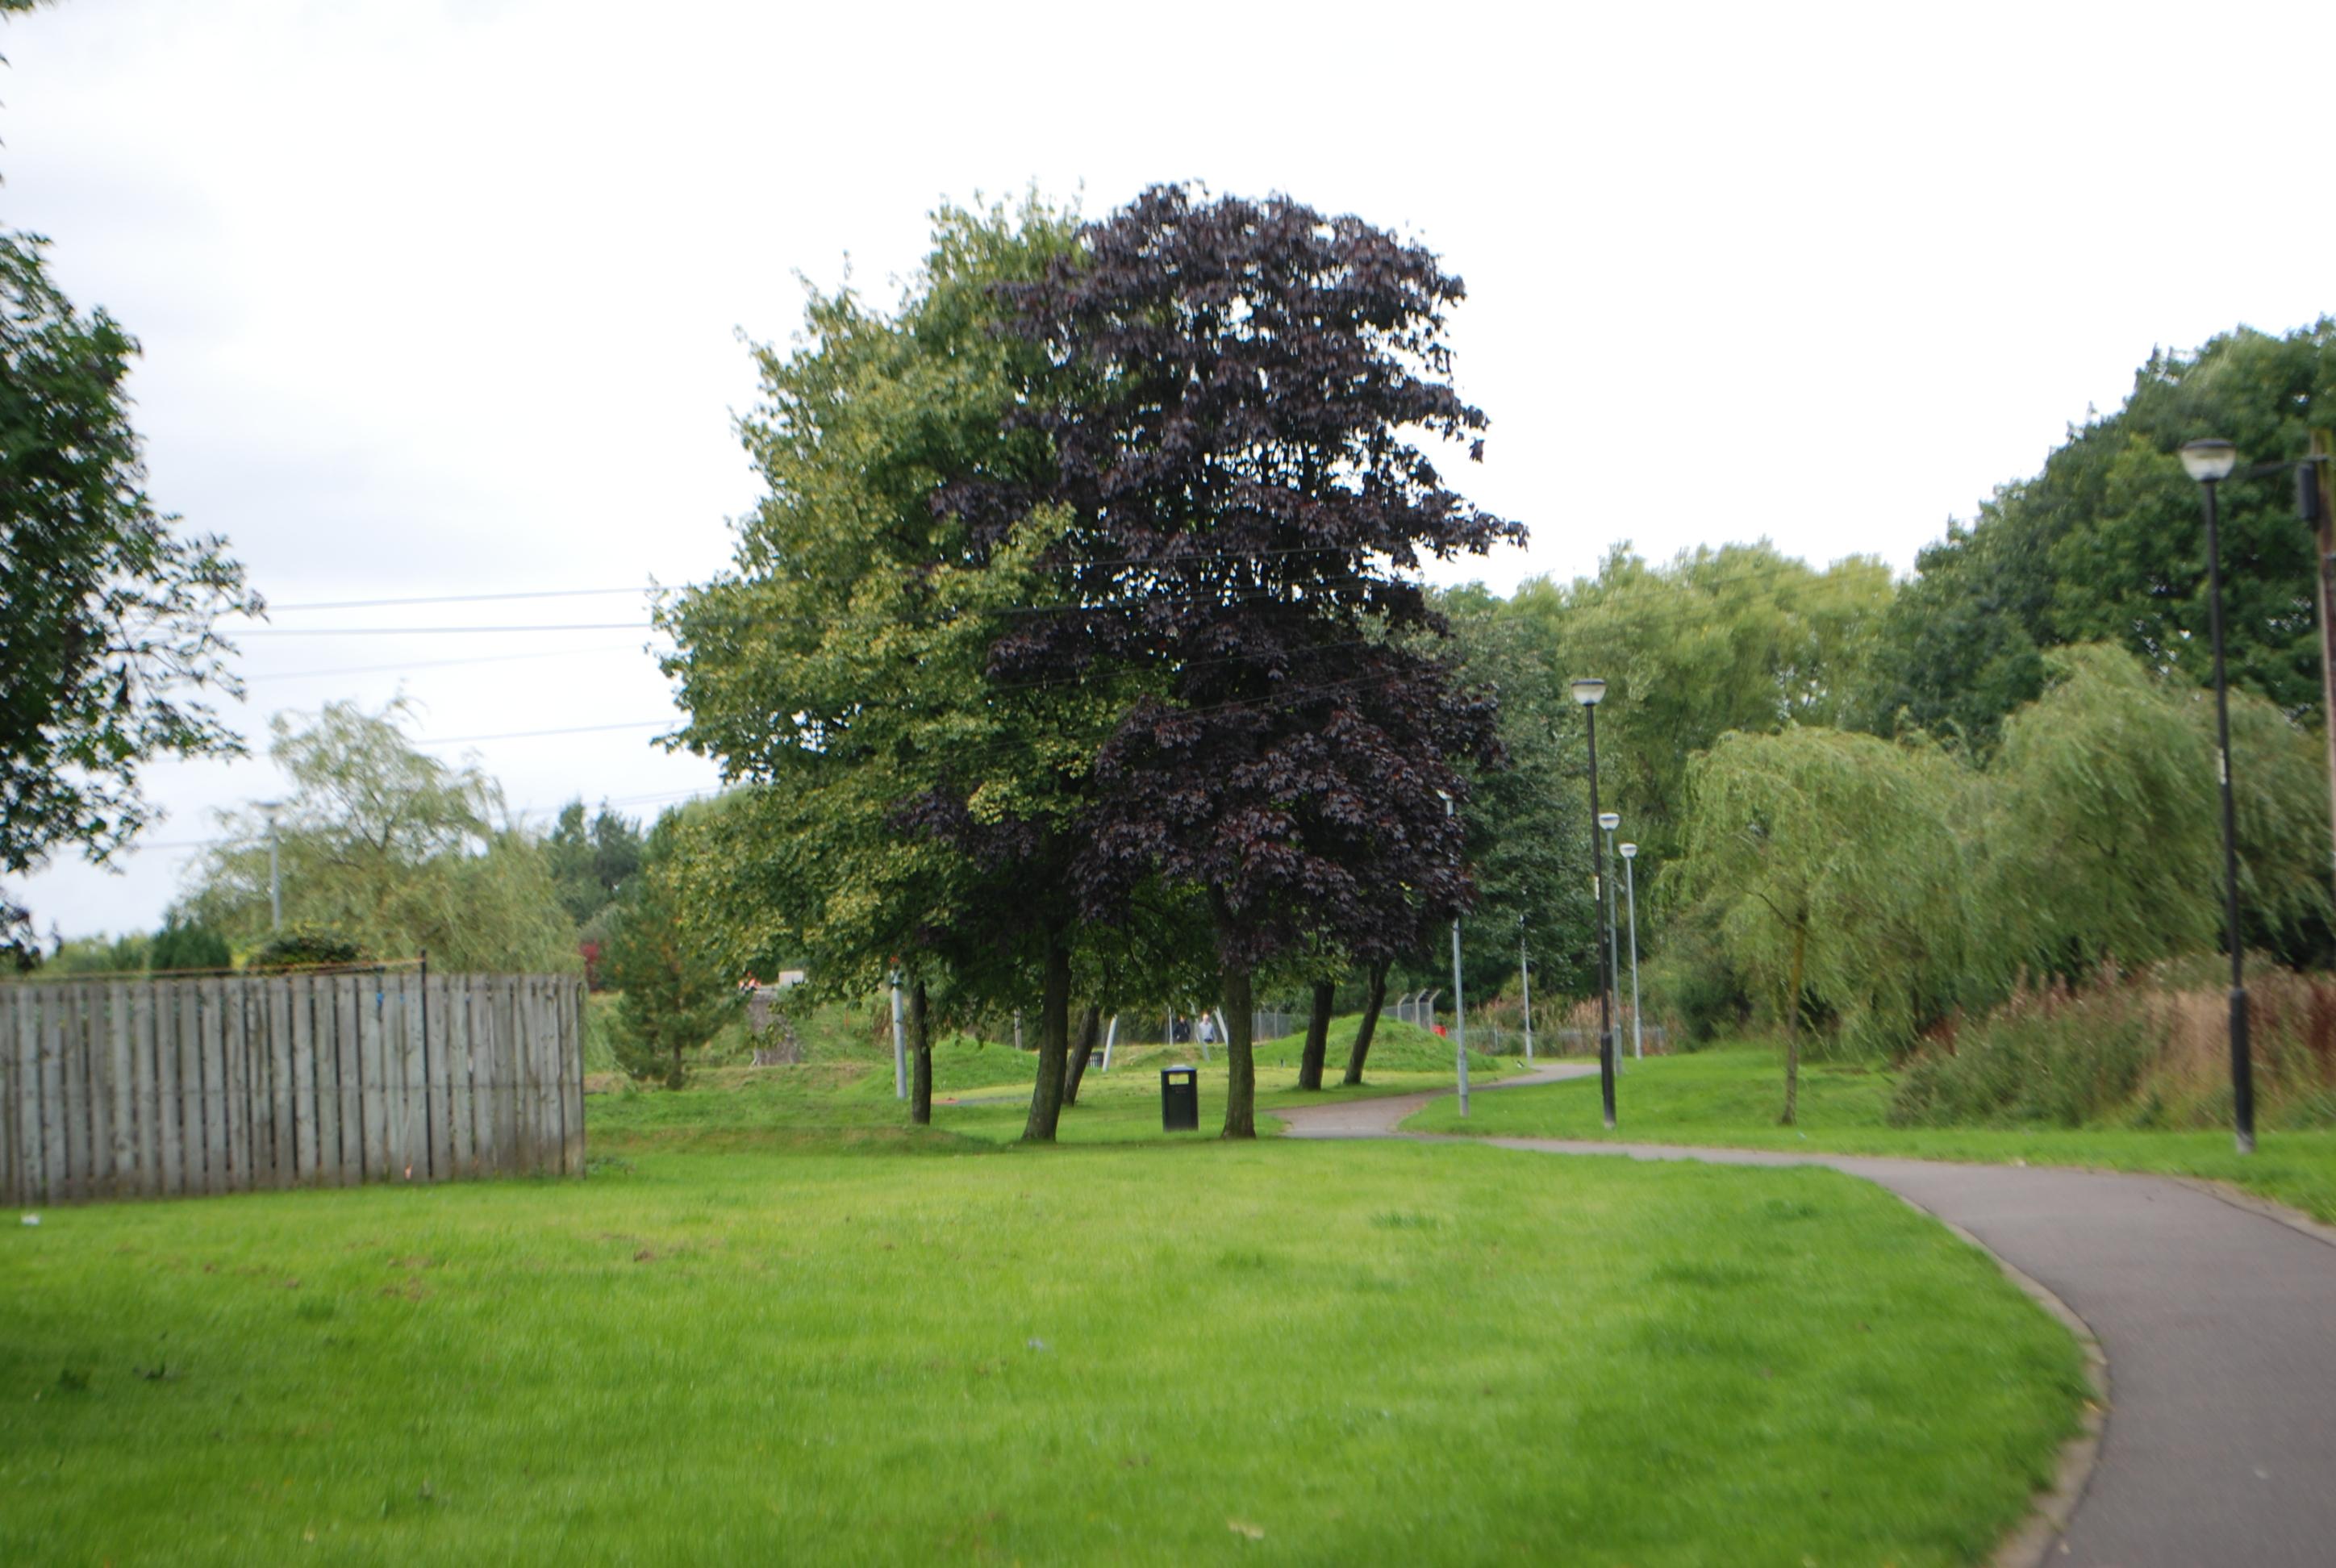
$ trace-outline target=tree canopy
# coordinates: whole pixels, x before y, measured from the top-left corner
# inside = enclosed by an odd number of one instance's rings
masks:
[[[2204,538],[2197,491],[2175,456],[2182,443],[2208,434],[2232,438],[2248,463],[2296,460],[2307,452],[2310,430],[2336,425],[2336,317],[2282,336],[2240,328],[2190,354],[2159,350],[2136,372],[2133,392],[2118,410],[2073,429],[2036,476],[2000,487],[1972,521],[1926,550],[1885,624],[1865,725],[1961,733],[1981,745],[1991,744],[2006,714],[2040,695],[2049,678],[2042,650],[2065,644],[2105,640],[2124,648],[2153,669],[2207,680]],[[2287,476],[2240,477],[2220,487],[2231,680],[2294,716],[2315,710],[2320,699],[2314,539],[2296,520]]]
[[[133,839],[155,814],[141,786],[144,765],[155,757],[239,755],[243,745],[205,698],[209,693],[242,694],[216,622],[224,613],[261,609],[222,538],[182,533],[150,502],[125,383],[138,344],[104,309],[81,314],[47,278],[40,237],[0,230],[0,871],[21,877],[68,845],[102,862]],[[32,955],[26,914],[0,894],[0,942],[23,959]]]
[[[1073,911],[1066,886],[1064,834],[1115,702],[1110,683],[1059,691],[993,680],[989,652],[1030,605],[1054,602],[1056,587],[1034,564],[1044,521],[1017,538],[978,541],[935,498],[949,483],[1027,484],[1045,470],[1046,442],[1008,424],[1017,402],[1050,373],[1041,351],[1003,332],[999,286],[1036,277],[1071,244],[1071,219],[1033,200],[1018,211],[945,209],[936,216],[931,254],[893,312],[874,308],[850,288],[810,297],[804,335],[792,351],[757,350],[764,397],[740,431],[765,481],[766,496],[739,525],[733,569],[663,611],[679,649],[666,666],[689,717],[675,741],[716,759],[743,797],[713,824],[696,862],[706,892],[700,908],[726,927],[739,970],[770,973],[782,955],[805,960],[814,995],[863,995],[904,959],[944,1011],[1010,1010],[1042,968],[1064,973]],[[1056,1045],[1066,1036],[1066,995],[1047,1011]],[[1052,1136],[1051,1103],[1033,1105],[1033,1134]]]
[[[499,784],[472,766],[450,765],[415,749],[400,726],[402,709],[368,712],[354,703],[334,701],[312,716],[277,715],[269,754],[294,786],[278,809],[278,855],[285,920],[336,932],[378,958],[404,958],[425,950],[447,969],[513,972],[568,971],[576,968],[575,932],[561,910],[540,846],[508,819]],[[188,915],[233,939],[258,942],[270,925],[268,827],[265,812],[256,808],[223,817],[221,842],[209,852],[182,906]]]
[[[1352,217],[1328,218],[1285,197],[1251,201],[1163,186],[1081,231],[1079,249],[1012,293],[1014,329],[1061,367],[1019,422],[1047,437],[1054,461],[1043,484],[953,486],[947,500],[979,540],[1002,539],[1056,508],[1061,525],[1044,559],[1065,582],[1066,605],[1032,615],[993,651],[996,677],[1067,687],[1108,671],[1133,671],[1141,689],[1101,748],[1075,870],[1085,911],[1107,920],[1148,879],[1202,891],[1214,916],[1232,1072],[1225,1133],[1252,1135],[1248,1027],[1257,967],[1323,942],[1362,955],[1415,945],[1422,916],[1453,911],[1468,898],[1458,830],[1438,796],[1465,794],[1456,761],[1499,759],[1494,705],[1460,688],[1435,643],[1446,629],[1410,572],[1428,555],[1447,559],[1523,539],[1523,528],[1479,511],[1446,484],[1416,432],[1479,450],[1485,417],[1453,390],[1445,318],[1465,290],[1429,252]]]

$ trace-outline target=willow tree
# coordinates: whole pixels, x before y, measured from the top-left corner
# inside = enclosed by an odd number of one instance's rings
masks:
[[[2221,940],[2219,812],[2211,696],[2187,680],[2157,677],[2119,647],[2089,643],[2045,652],[2045,694],[2008,718],[1988,771],[1987,893],[1976,911],[2002,966],[2078,977],[2105,963],[2139,964],[2215,947]],[[2323,854],[2327,792],[2321,745],[2262,697],[2237,690],[2232,694],[2233,771],[2248,937],[2294,953],[2324,933],[2329,895]]]
[[[327,703],[314,715],[278,713],[271,722],[270,758],[291,784],[272,825],[258,808],[222,815],[217,841],[196,865],[180,912],[243,944],[262,942],[271,928],[271,862],[286,925],[336,931],[379,958],[407,957],[423,950],[448,970],[572,971],[580,967],[575,927],[564,913],[541,846],[511,819],[498,782],[470,764],[451,764],[421,751],[404,731],[408,711],[399,703],[374,712],[346,701]]]
[[[1009,681],[1076,690],[1113,670],[1131,673],[1138,694],[1101,748],[1076,873],[1084,906],[1106,915],[1147,878],[1199,890],[1209,902],[1229,1038],[1225,1136],[1253,1137],[1252,977],[1259,966],[1321,940],[1352,949],[1383,937],[1390,911],[1454,911],[1466,900],[1459,833],[1437,793],[1465,794],[1455,759],[1496,755],[1492,705],[1460,692],[1433,643],[1444,628],[1411,574],[1426,554],[1446,559],[1523,538],[1523,529],[1481,511],[1446,485],[1416,433],[1477,445],[1486,420],[1452,388],[1445,316],[1464,290],[1429,252],[1352,217],[1328,218],[1285,198],[1250,201],[1161,186],[1080,233],[1077,251],[1012,290],[1014,330],[1063,373],[1028,408],[1027,425],[1052,442],[1055,462],[1043,485],[967,485],[953,499],[976,538],[1004,538],[1054,507],[1063,528],[1046,560],[1067,589],[1062,608],[1036,613],[994,652],[993,667]]]
[[[1732,962],[1773,1005],[1787,1036],[1783,1123],[1796,1122],[1801,1038],[1813,1013],[1833,1013],[1852,1040],[1897,1054],[1911,1048],[1920,1024],[1950,1004],[1964,973],[1965,823],[1973,807],[1971,776],[1952,758],[1927,744],[1899,745],[1860,734],[1795,726],[1773,735],[1729,734],[1689,765],[1687,851],[1676,872],[1692,893],[1718,906],[1722,940]]]

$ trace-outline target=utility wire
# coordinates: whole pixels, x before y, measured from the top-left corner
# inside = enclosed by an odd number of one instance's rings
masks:
[[[320,678],[378,673],[405,673],[417,670],[505,663],[558,657],[579,657],[618,651],[638,653],[638,644],[600,645],[580,649],[542,650],[525,653],[342,667],[319,670],[274,671],[243,677],[247,684],[287,680]]]
[[[268,614],[428,605],[696,591],[716,585],[711,580],[663,585],[639,584],[623,586],[521,590],[277,603],[266,606]],[[1080,558],[1060,564],[1080,568],[1119,566],[1166,566],[1207,560],[1260,560],[1286,555],[1334,553],[1349,557],[1358,552],[1350,547],[1328,544],[1307,544],[1241,550],[1178,550],[1167,549],[1149,555],[1112,558]],[[1163,541],[1193,536],[1165,535]],[[1369,553],[1386,553],[1366,546]],[[723,587],[739,579],[726,579]]]
[[[651,622],[626,622],[618,623],[561,623],[533,625],[342,628],[249,628],[228,634],[237,638],[259,637],[406,636],[431,635],[527,633],[618,629],[654,629]]]
[[[667,588],[638,585],[618,588],[590,588],[543,590],[525,590],[286,603],[268,603],[268,613],[401,607],[437,604],[500,601],[674,591],[698,586],[691,583]]]
[[[418,745],[444,745],[635,730],[672,725],[680,715],[672,717],[621,723],[443,737],[415,737],[408,743]]]

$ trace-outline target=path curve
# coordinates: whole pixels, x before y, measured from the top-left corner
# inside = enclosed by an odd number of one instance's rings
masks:
[[[1494,1137],[1482,1142],[1533,1152],[1767,1165],[1821,1164],[1877,1183],[1962,1231],[2065,1301],[2096,1334],[2114,1372],[2113,1402],[2092,1475],[2047,1560],[2071,1568],[2198,1568],[2207,1564],[2319,1568],[2336,1561],[2336,1232],[2257,1203],[2175,1178],[2046,1167],[1973,1165],[1865,1156]],[[1398,1137],[1397,1125],[1440,1093],[1279,1111],[1293,1137]],[[1595,1065],[1571,1063],[1476,1091],[1495,1092],[1595,1074]]]

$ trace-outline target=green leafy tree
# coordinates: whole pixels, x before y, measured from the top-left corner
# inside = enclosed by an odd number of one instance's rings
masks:
[[[609,939],[602,961],[609,985],[620,993],[615,1014],[614,1047],[619,1066],[632,1076],[679,1089],[686,1082],[690,1061],[742,1008],[738,980],[686,914],[689,888],[681,872],[693,816],[675,810],[661,817],[646,840],[642,868],[629,881],[611,920]]]
[[[605,802],[589,820],[581,798],[567,803],[543,842],[543,852],[561,905],[578,927],[585,927],[617,898],[628,879],[639,870],[643,856],[643,836],[638,822],[610,810]]]
[[[1600,716],[1601,802],[1622,817],[1625,834],[1641,846],[1640,870],[1650,880],[1680,847],[1690,760],[1729,733],[1772,734],[1789,725],[1835,726],[1870,683],[1870,664],[1894,589],[1887,567],[1874,558],[1851,557],[1820,570],[1763,542],[1688,550],[1666,564],[1650,565],[1623,547],[1610,555],[1596,576],[1560,585],[1543,579],[1523,584],[1505,612],[1533,625],[1545,649],[1543,663],[1564,681],[1592,675],[1609,682]],[[1569,734],[1581,726],[1578,713],[1563,725]]]
[[[2133,966],[2219,946],[2222,930],[2219,812],[2211,696],[2180,677],[2160,678],[2119,648],[2094,643],[2044,652],[2048,690],[2003,723],[2000,746],[1987,770],[1989,894],[1973,912],[1997,957],[1996,989],[2018,969],[2079,979],[2107,961]],[[2253,939],[2300,958],[2324,931],[2328,897],[2323,853],[2328,794],[2320,744],[2263,698],[2239,692],[2233,704],[2233,757],[2244,906]]]
[[[167,920],[153,940],[148,953],[148,967],[155,972],[223,970],[232,967],[233,958],[227,940],[216,930],[199,923],[173,919]]]
[[[332,929],[379,957],[402,957],[423,951],[449,971],[570,972],[578,967],[574,930],[562,910],[539,844],[509,822],[499,785],[473,766],[449,765],[415,748],[401,729],[402,708],[370,713],[352,702],[334,702],[313,716],[277,716],[269,754],[294,784],[279,813],[278,842],[286,920]],[[262,940],[270,928],[268,829],[264,814],[255,810],[224,817],[222,842],[205,858],[184,907],[192,916],[243,941]]]
[[[1518,973],[1521,937],[1533,947],[1537,984],[1546,981],[1551,996],[1593,984],[1596,938],[1583,727],[1550,621],[1516,613],[1477,588],[1445,595],[1442,608],[1450,620],[1455,667],[1461,679],[1493,691],[1499,702],[1499,732],[1506,766],[1473,771],[1464,818],[1477,899],[1462,925],[1464,983],[1468,997],[1489,999]],[[1448,950],[1439,944],[1424,968],[1448,976]]]
[[[874,308],[850,288],[810,297],[803,338],[790,351],[757,350],[764,398],[740,427],[768,493],[739,527],[733,570],[673,600],[660,617],[678,646],[666,666],[689,718],[677,741],[718,761],[736,796],[691,859],[701,891],[692,911],[742,972],[769,972],[783,954],[803,959],[815,997],[865,996],[904,963],[920,1008],[967,1020],[1039,995],[1041,1043],[1027,1135],[1053,1137],[1069,1046],[1069,981],[1075,930],[1064,841],[1097,743],[1120,705],[1109,678],[1064,689],[993,678],[990,656],[1031,605],[1054,601],[1057,589],[1036,563],[1045,531],[984,542],[940,501],[949,487],[979,481],[1027,485],[1047,461],[1044,436],[1007,427],[1010,411],[1049,371],[1045,350],[1001,333],[998,287],[1036,278],[1071,244],[1072,222],[1034,200],[1019,209],[937,213],[931,254],[893,312]],[[930,1075],[920,1060],[913,1116],[930,1120]]]
[[[1883,730],[1907,727],[1962,735],[1985,750],[2005,716],[2042,694],[2050,677],[2042,650],[2073,642],[2112,641],[2154,669],[2205,684],[2208,659],[2203,530],[2197,491],[2175,456],[2181,443],[2206,434],[2232,438],[2247,463],[2296,460],[2307,452],[2310,430],[2336,425],[2336,317],[2279,337],[2244,328],[2214,339],[2194,354],[2154,352],[2120,409],[2073,430],[2036,476],[2000,487],[1976,517],[1918,557],[1918,573],[1890,614],[1860,723]],[[2320,698],[2313,536],[2295,518],[2289,478],[2280,474],[2226,482],[2221,500],[2231,679],[2293,716],[2312,711]]]
[[[1783,1123],[1796,1121],[1801,1037],[1813,1012],[1835,1015],[1854,1043],[1900,1055],[1911,1050],[1919,1027],[1951,1006],[1965,971],[1963,891],[1969,882],[1966,846],[1956,824],[1970,818],[1971,784],[1966,769],[1934,746],[1896,745],[1861,734],[1795,726],[1772,735],[1729,734],[1690,765],[1689,852],[1677,867],[1685,886],[1720,909],[1720,930],[1732,961],[1770,1003],[1788,1037]]]
[[[242,694],[217,623],[221,615],[261,609],[221,538],[182,534],[147,499],[141,444],[130,421],[126,376],[139,346],[103,309],[81,315],[46,277],[40,237],[0,230],[0,872],[21,877],[69,844],[101,863],[130,842],[155,814],[141,790],[142,767],[153,758],[240,755],[242,744],[204,698],[209,693]],[[21,963],[34,957],[25,912],[0,895],[0,946]]]
[[[153,939],[147,934],[132,932],[113,939],[102,935],[63,940],[41,965],[43,975],[63,977],[84,974],[119,974],[146,969]]]

